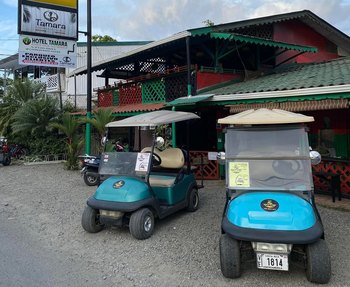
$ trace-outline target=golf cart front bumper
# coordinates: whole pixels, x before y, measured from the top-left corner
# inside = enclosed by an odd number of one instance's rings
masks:
[[[141,208],[142,207],[149,206],[155,208],[155,203],[153,198],[149,198],[133,202],[116,202],[103,200],[99,200],[91,196],[87,201],[87,205],[91,207],[92,208],[100,210],[118,211],[125,212],[132,212]]]

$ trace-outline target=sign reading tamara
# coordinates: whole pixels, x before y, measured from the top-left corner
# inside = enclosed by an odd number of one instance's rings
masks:
[[[78,35],[77,17],[77,13],[45,8],[26,5],[21,5],[21,13],[20,34],[33,34],[53,36],[61,37],[62,38],[77,39]]]

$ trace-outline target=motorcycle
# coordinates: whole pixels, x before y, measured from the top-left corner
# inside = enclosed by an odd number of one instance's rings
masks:
[[[98,156],[94,156],[86,155],[80,157],[81,161],[81,165],[82,169],[81,168],[81,173],[83,176],[84,182],[89,186],[94,186],[98,184],[99,182],[99,176],[98,172],[100,161],[100,157]]]
[[[10,165],[11,161],[11,155],[9,147],[7,144],[7,140],[2,138],[0,140],[0,163],[1,163],[5,166],[6,166]]]

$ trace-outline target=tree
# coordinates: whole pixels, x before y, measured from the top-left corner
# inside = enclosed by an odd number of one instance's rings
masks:
[[[117,40],[108,35],[106,35],[102,36],[97,34],[98,35],[93,35],[92,38],[92,42],[117,42]]]
[[[114,118],[112,114],[112,110],[110,109],[100,109],[93,113],[93,118],[91,119],[84,118],[82,121],[84,123],[89,123],[94,126],[97,131],[99,135],[99,142],[100,142],[106,131],[106,124],[112,121],[113,121]],[[100,150],[102,150],[102,147],[100,147]]]
[[[214,22],[209,19],[202,21],[203,24],[205,24],[205,26],[210,27],[215,25]]]
[[[5,88],[11,85],[12,85],[13,81],[12,79],[8,78],[6,78],[6,81],[4,78],[0,78],[0,103],[2,102],[1,98],[4,96],[5,92]]]
[[[65,134],[67,139],[66,141],[67,155],[67,160],[66,165],[67,169],[78,169],[78,155],[80,151],[84,144],[84,138],[79,135],[78,131],[80,127],[80,121],[75,118],[71,115],[67,113],[65,113],[62,118],[62,121],[60,122],[51,123],[50,126],[56,128]]]
[[[0,104],[0,134],[7,135],[5,134],[10,133],[10,129],[15,113],[28,101],[33,99],[37,99],[45,97],[45,87],[43,84],[34,82],[27,79],[23,82],[19,80],[14,81],[8,88],[6,95],[4,95],[3,100]]]
[[[49,125],[53,120],[57,118],[59,114],[58,103],[57,98],[48,97],[44,97],[46,98],[41,98],[29,100],[22,105],[13,116],[13,122],[11,126],[14,134],[20,134],[20,133],[34,136],[36,138],[44,137],[50,130]]]

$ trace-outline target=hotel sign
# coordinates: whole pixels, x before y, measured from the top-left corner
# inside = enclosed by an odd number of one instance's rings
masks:
[[[76,67],[77,58],[76,53],[76,42],[72,40],[66,40],[62,39],[41,37],[36,36],[20,35],[19,52],[19,64],[24,65],[35,65],[68,68],[72,68]]]
[[[22,5],[20,13],[21,17],[19,34],[39,35],[44,36],[49,36],[68,39],[72,39],[76,40],[78,37],[78,26],[77,13],[66,11],[26,5]]]

